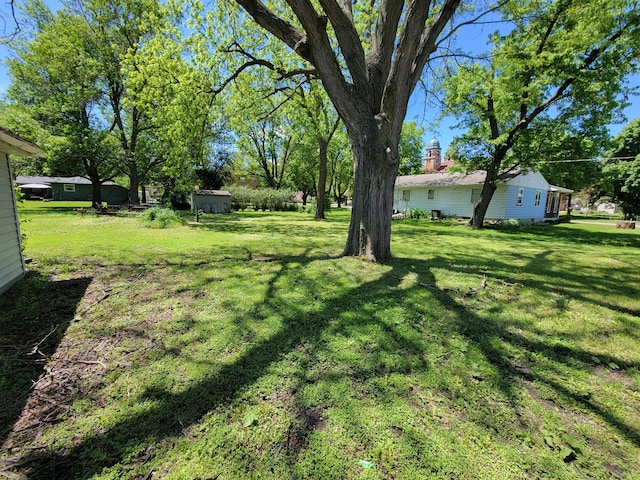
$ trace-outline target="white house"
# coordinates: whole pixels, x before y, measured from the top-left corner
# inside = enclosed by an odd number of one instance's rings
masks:
[[[24,275],[25,270],[21,247],[21,237],[9,159],[9,155],[34,156],[41,156],[42,152],[36,145],[21,138],[5,129],[0,128],[0,253],[0,294],[7,290],[10,286]]]
[[[452,159],[442,159],[440,142],[435,138],[429,143],[424,157],[423,170],[424,174],[401,176],[397,177],[394,189],[394,211],[405,212],[411,209],[430,211],[433,217],[448,216],[472,218],[474,206],[478,201],[486,176],[486,171],[480,170],[468,174],[447,172],[454,163]],[[539,171],[521,171],[513,174],[507,179],[499,183],[489,205],[485,218],[489,220],[506,219],[523,219],[535,222],[558,219],[560,210],[569,209],[572,190],[549,184]]]
[[[467,218],[472,216],[474,205],[478,201],[486,175],[486,171],[481,170],[466,174],[441,172],[397,177],[394,189],[394,209],[403,213],[414,208],[432,212],[432,216],[453,216]],[[537,170],[513,175],[507,180],[499,183],[487,210],[485,219],[528,219],[536,222],[557,219],[561,208],[567,201],[567,196],[571,194],[572,190],[550,185]]]

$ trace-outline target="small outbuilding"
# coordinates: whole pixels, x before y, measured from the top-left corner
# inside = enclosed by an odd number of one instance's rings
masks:
[[[7,130],[0,128],[0,243],[1,247],[0,252],[0,294],[7,290],[12,284],[24,276],[25,269],[21,246],[21,235],[13,184],[9,155],[38,157],[43,155],[38,146],[18,136]]]
[[[223,190],[193,190],[191,197],[191,203],[193,211],[200,211],[204,213],[231,213],[231,196],[230,192]]]

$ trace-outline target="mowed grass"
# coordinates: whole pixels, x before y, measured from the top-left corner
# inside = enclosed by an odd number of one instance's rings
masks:
[[[567,225],[474,231],[462,226],[410,220],[393,223],[393,261],[382,265],[339,256],[346,238],[349,212],[332,210],[324,222],[302,213],[244,212],[215,216],[168,229],[143,229],[137,216],[101,217],[74,213],[71,205],[27,203],[21,207],[31,274],[0,298],[0,329],[23,323],[33,325],[29,337],[0,347],[0,399],[22,398],[3,420],[0,471],[31,478],[306,479],[387,479],[640,478],[640,234],[599,225]],[[23,367],[30,360],[38,369]]]

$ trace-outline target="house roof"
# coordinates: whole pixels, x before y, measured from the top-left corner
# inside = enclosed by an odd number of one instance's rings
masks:
[[[396,180],[395,186],[408,188],[413,187],[438,187],[461,186],[479,186],[484,183],[486,176],[486,170],[479,170],[466,174],[458,172],[454,173],[440,172],[425,174],[402,176],[398,176]],[[509,173],[502,181],[509,184],[513,183],[519,186],[525,186],[548,189],[562,193],[573,193],[573,190],[553,185],[549,185],[542,175],[537,171],[524,171],[516,170]]]
[[[45,155],[36,144],[24,139],[10,131],[4,128],[0,127],[0,151],[2,151],[9,154],[22,156],[45,157]]]
[[[550,185],[550,191],[556,191],[562,193],[572,193],[575,191],[573,190],[562,187],[553,185]]]
[[[482,170],[478,170],[468,174],[464,174],[459,172],[453,173],[440,172],[436,173],[402,176],[397,177],[396,182],[396,186],[405,187],[438,186],[459,186],[482,185],[486,177],[486,171]]]
[[[87,185],[91,185],[92,182],[88,179],[80,176],[68,177],[58,177],[36,176],[18,176],[16,179],[16,184],[20,185],[27,184],[43,184],[47,185],[56,184],[66,184]],[[104,185],[115,185],[117,184],[111,181],[106,181],[101,184]]]

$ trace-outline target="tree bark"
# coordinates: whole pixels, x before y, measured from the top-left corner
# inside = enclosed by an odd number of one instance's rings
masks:
[[[133,161],[130,165],[129,172],[130,185],[128,194],[129,198],[129,205],[140,205],[139,189],[140,191],[140,177]]]
[[[317,189],[317,201],[315,219],[325,219],[325,198],[327,175],[327,160],[328,142],[322,138],[317,138],[319,150],[319,173]]]
[[[487,175],[483,184],[479,200],[474,206],[472,217],[468,224],[470,226],[475,229],[482,229],[484,224],[484,220],[490,203],[497,188],[499,169],[502,163],[503,158],[498,154],[502,151],[495,153],[487,169]]]
[[[102,182],[99,176],[91,178],[92,186],[92,207],[96,209],[102,209],[102,205],[101,190]]]
[[[393,192],[398,166],[398,148],[399,138],[392,139],[390,129],[385,128],[386,119],[375,118],[363,119],[355,125],[347,124],[351,141],[351,147],[354,159],[354,184],[352,202],[352,212],[347,241],[342,255],[360,257],[376,262],[391,260],[390,240],[391,236],[391,221],[393,206]]]
[[[391,258],[390,245],[393,191],[398,165],[398,146],[401,129],[410,96],[418,81],[442,31],[458,7],[460,0],[445,0],[432,16],[431,3],[421,0],[380,2],[375,31],[370,39],[370,48],[365,52],[363,39],[359,36],[349,4],[332,0],[319,0],[323,15],[319,15],[314,3],[309,1],[286,0],[301,29],[281,17],[260,0],[236,0],[258,24],[282,41],[307,62],[314,66],[325,90],[347,128],[354,158],[354,180],[353,207],[347,242],[342,255],[349,256],[362,256],[372,261],[385,261]],[[335,34],[343,62],[336,55],[336,48],[329,35]]]
[[[481,229],[483,226],[485,217],[491,200],[497,188],[495,180],[488,182],[485,181],[478,201],[474,206],[473,215],[468,225],[475,229]]]

